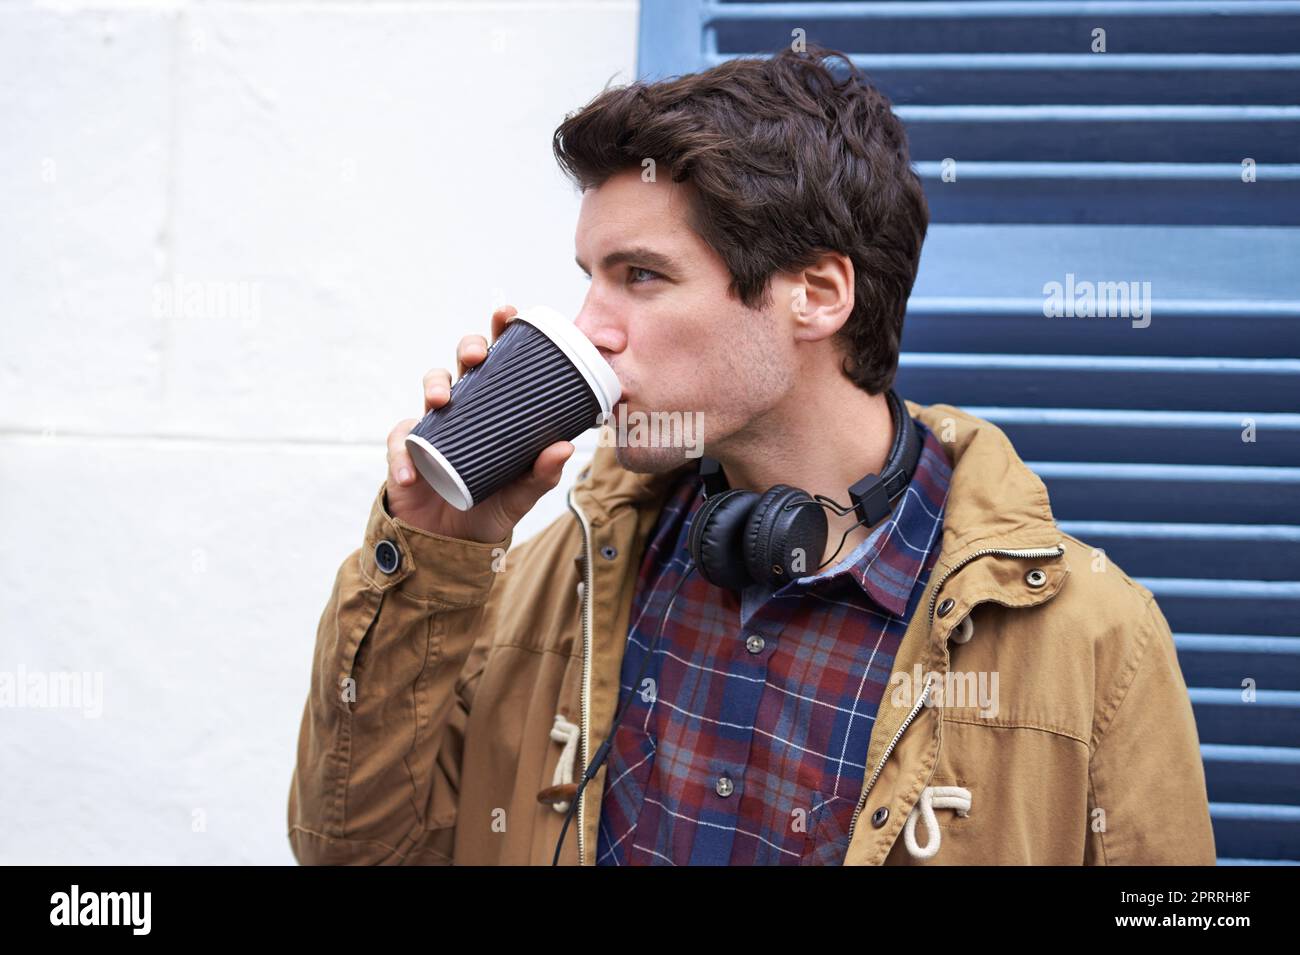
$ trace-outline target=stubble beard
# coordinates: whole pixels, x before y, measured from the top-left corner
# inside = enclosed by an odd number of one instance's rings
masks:
[[[686,453],[688,449],[683,447],[624,446],[620,445],[615,448],[618,461],[624,469],[637,473],[656,474],[671,471],[689,460]]]

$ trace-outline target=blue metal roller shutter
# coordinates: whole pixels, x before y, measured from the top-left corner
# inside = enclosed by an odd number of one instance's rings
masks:
[[[1000,425],[1046,484],[1061,527],[1096,546],[1156,594],[1172,628],[1198,722],[1220,863],[1300,862],[1300,437],[1300,4],[1291,0],[1061,0],[772,3],[642,0],[638,75],[650,79],[691,72],[738,55],[761,55],[789,45],[793,31],[850,55],[887,94],[904,120],[932,210],[932,226],[909,308],[899,378],[899,391],[920,402],[953,402]],[[1046,282],[1151,282],[1151,319],[1044,317]],[[1252,703],[1242,699],[1245,679],[1258,687]],[[1092,52],[1098,29],[1105,31],[1106,52]]]

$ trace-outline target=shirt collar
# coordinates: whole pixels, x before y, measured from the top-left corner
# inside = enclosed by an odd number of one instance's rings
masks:
[[[854,555],[852,564],[843,567],[847,558],[839,557],[831,568],[784,585],[781,590],[797,585],[806,586],[812,581],[851,577],[874,602],[896,617],[904,616],[929,552],[938,547],[951,471],[946,455],[934,434],[918,421],[923,439],[922,451],[916,469],[904,494],[889,517],[877,527]]]

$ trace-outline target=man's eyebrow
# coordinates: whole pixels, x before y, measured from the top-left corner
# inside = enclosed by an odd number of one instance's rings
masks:
[[[645,247],[635,247],[613,251],[606,255],[601,262],[601,268],[607,269],[624,262],[633,261],[646,268],[671,272],[676,271],[678,267],[676,261],[666,255]],[[585,264],[575,256],[575,262],[584,273],[590,275],[590,271]]]

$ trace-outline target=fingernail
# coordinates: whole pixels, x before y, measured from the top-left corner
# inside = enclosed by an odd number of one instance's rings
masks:
[[[398,476],[399,483],[404,484],[408,483],[412,478],[411,471],[407,468],[404,467],[399,469]]]

